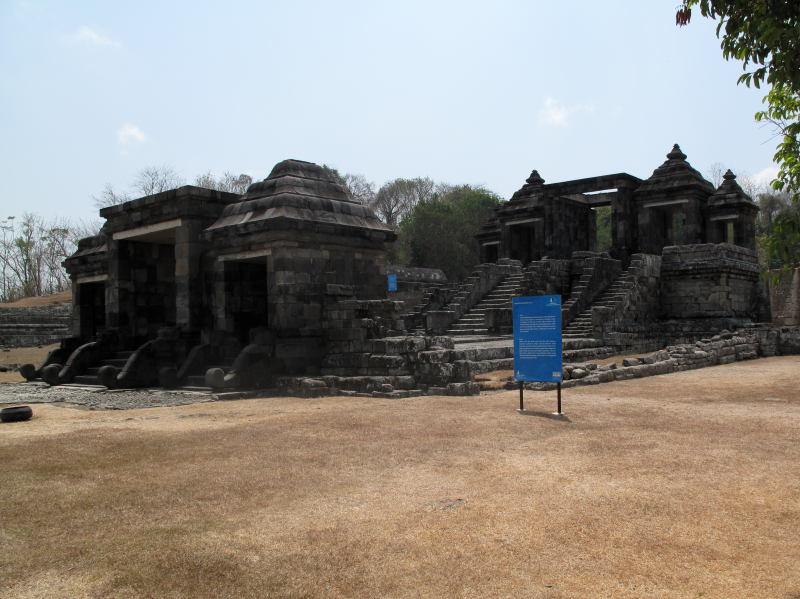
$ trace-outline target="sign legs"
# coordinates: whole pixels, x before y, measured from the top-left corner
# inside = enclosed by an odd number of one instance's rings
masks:
[[[556,414],[563,417],[562,406],[562,386],[561,382],[557,382],[557,410]],[[519,380],[519,405],[518,412],[524,412],[524,382]]]
[[[558,415],[562,415],[561,389],[561,383],[560,380],[557,384],[557,413]]]

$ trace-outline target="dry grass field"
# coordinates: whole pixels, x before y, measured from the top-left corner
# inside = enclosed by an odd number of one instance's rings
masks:
[[[72,293],[71,288],[61,292],[49,295],[27,297],[13,302],[4,303],[0,303],[0,308],[29,307],[33,307],[58,305],[72,302]]]
[[[554,393],[526,393],[527,414],[516,413],[518,393],[506,391],[470,398],[363,399],[359,398],[260,399],[145,410],[94,412],[37,404],[33,421],[0,425],[2,466],[0,544],[0,596],[10,598],[491,597],[572,598],[800,598],[800,357],[780,357],[657,377],[565,390],[567,420],[553,419]]]
[[[16,348],[6,349],[0,352],[0,364],[4,365],[9,364],[20,364],[31,363],[37,365],[42,362],[50,351],[59,347],[59,344],[52,344],[47,346],[24,348]],[[21,382],[25,380],[15,369],[14,371],[0,372],[0,383],[15,382]]]

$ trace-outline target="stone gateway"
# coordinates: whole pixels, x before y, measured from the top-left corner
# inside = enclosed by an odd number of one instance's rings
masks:
[[[690,166],[677,144],[646,181],[624,173],[549,184],[534,170],[519,191],[496,211],[477,236],[482,261],[467,280],[451,284],[438,271],[388,266],[387,255],[396,235],[322,166],[297,160],[285,160],[241,196],[188,185],[100,210],[105,223],[99,235],[81,240],[77,251],[64,262],[74,284],[70,335],[41,365],[27,365],[20,371],[30,380],[40,378],[51,384],[100,384],[110,387],[153,386],[224,389],[268,388],[307,396],[331,393],[400,397],[422,393],[477,394],[476,373],[512,368],[511,297],[526,295],[562,295],[563,357],[567,365],[631,350],[648,351],[707,338],[769,320],[769,308],[755,250],[756,206],[728,171],[717,189]],[[610,246],[598,252],[597,209],[609,211]],[[773,331],[759,347],[795,347]],[[397,277],[397,291],[386,290],[389,272]],[[754,358],[755,349],[740,355]]]

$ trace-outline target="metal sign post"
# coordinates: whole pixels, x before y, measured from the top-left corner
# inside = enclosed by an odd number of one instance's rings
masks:
[[[547,296],[519,297],[512,299],[514,342],[514,366],[515,378],[520,384],[520,411],[524,411],[523,394],[524,382],[557,382],[557,414],[562,415],[561,398],[562,364],[561,306],[560,295]]]

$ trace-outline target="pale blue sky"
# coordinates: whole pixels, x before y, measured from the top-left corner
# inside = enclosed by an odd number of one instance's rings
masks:
[[[752,176],[771,168],[775,144],[770,131],[752,120],[765,92],[735,85],[742,66],[723,61],[713,22],[698,17],[685,29],[674,26],[675,0],[643,0],[548,2],[530,0],[456,1],[175,1],[0,0],[0,217],[31,211],[46,215],[89,217],[96,213],[91,199],[107,182],[124,191],[143,167],[168,164],[189,181],[202,172],[240,171],[262,180],[278,160],[293,158],[325,163],[380,183],[396,177],[428,176],[440,182],[483,184],[508,199],[535,167],[548,183],[621,171],[647,178],[677,141],[692,164],[705,174],[714,162]]]

